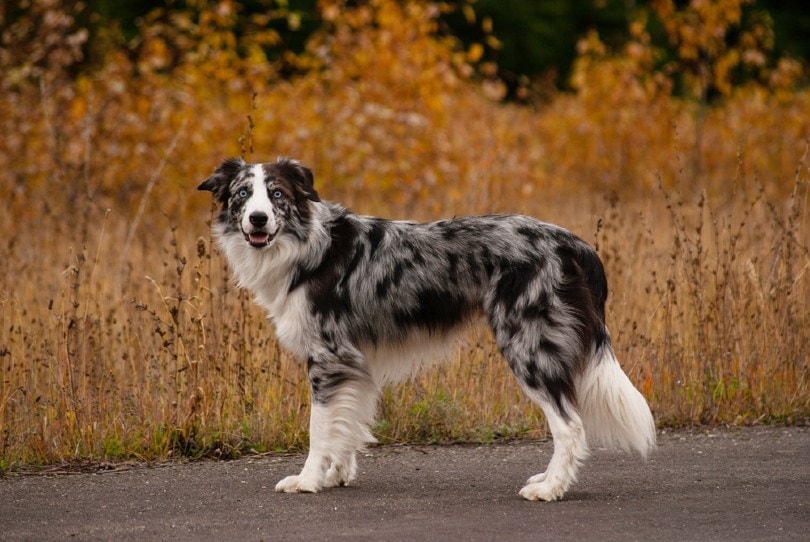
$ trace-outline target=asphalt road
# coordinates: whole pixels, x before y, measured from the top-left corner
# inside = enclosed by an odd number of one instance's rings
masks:
[[[551,441],[472,446],[390,446],[374,448],[359,460],[359,480],[351,487],[331,489],[316,495],[275,494],[273,485],[285,475],[296,472],[304,462],[304,456],[261,456],[226,462],[209,461],[153,467],[139,466],[118,471],[76,474],[11,476],[0,480],[0,540],[388,540],[593,540],[598,542],[640,540],[734,540],[810,540],[810,428],[719,429],[666,433],[659,436],[659,448],[646,463],[625,454],[596,450],[581,472],[580,480],[559,503],[524,502],[517,493],[527,477],[543,469],[551,454]]]

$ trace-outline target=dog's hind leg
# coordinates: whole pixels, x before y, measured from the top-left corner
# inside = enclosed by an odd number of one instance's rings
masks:
[[[285,478],[276,485],[276,492],[319,492],[322,488],[349,484],[356,476],[356,451],[374,439],[369,430],[375,414],[378,392],[360,356],[330,357],[318,360],[310,359],[308,364],[312,395],[310,426],[310,450],[304,466],[300,474]]]
[[[571,484],[575,482],[579,465],[588,456],[588,446],[584,426],[577,404],[575,384],[582,356],[581,342],[573,317],[563,311],[557,311],[554,315],[531,319],[514,317],[512,313],[494,312],[491,320],[497,343],[523,390],[543,411],[554,441],[554,451],[546,471],[531,477],[519,494],[526,499],[551,501],[560,499]]]
[[[541,347],[528,347],[523,332],[513,334],[501,349],[523,390],[532,401],[541,407],[552,435],[554,446],[554,451],[546,471],[531,477],[519,494],[527,500],[557,501],[575,481],[580,464],[588,456],[588,444],[582,419],[579,411],[573,386],[571,365],[562,360],[561,348],[552,347],[552,342],[538,343],[551,352],[543,352]],[[536,328],[532,336],[541,336]],[[534,355],[528,356],[528,351]]]
[[[588,446],[582,421],[578,412],[564,397],[562,400],[563,410],[536,390],[526,390],[531,399],[541,407],[548,423],[553,439],[554,451],[546,471],[530,477],[519,495],[528,500],[554,501],[562,497],[571,484],[575,482],[579,466],[588,454]]]

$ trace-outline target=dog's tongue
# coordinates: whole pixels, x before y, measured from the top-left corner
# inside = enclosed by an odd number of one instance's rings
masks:
[[[269,238],[269,234],[265,233],[262,233],[249,233],[249,239],[250,243],[254,245],[262,245],[266,244]]]

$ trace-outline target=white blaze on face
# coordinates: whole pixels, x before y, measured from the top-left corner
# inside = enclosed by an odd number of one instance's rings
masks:
[[[268,195],[268,191],[265,182],[264,170],[261,164],[252,165],[251,171],[252,175],[252,193],[245,205],[244,213],[242,217],[242,227],[243,231],[249,233],[258,229],[262,230],[270,234],[271,236],[275,234],[278,228],[273,205]],[[254,213],[264,213],[267,217],[267,221],[265,226],[258,228],[250,223],[250,216]]]

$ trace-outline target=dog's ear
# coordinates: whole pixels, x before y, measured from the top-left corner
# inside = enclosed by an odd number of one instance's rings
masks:
[[[320,198],[314,187],[314,177],[312,171],[295,160],[284,159],[280,159],[274,165],[283,176],[296,184],[297,187],[306,198],[315,202],[319,202]]]
[[[229,193],[229,189],[232,182],[246,166],[245,162],[240,158],[228,158],[221,163],[211,176],[202,182],[197,188],[199,190],[211,191],[218,200],[222,202],[227,202]]]

